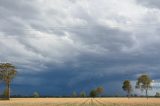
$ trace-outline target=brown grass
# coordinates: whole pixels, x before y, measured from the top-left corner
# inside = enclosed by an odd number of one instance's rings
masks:
[[[89,98],[13,98],[9,101],[4,100],[0,100],[0,106],[160,106],[160,99],[158,98],[148,98],[150,99],[142,98],[129,98],[131,99],[125,98],[93,98],[95,99]]]

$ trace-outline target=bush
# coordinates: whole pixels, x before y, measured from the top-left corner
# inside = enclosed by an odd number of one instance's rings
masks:
[[[34,92],[33,95],[33,97],[37,98],[40,97],[39,93],[38,92]]]
[[[72,93],[72,97],[77,97],[77,94],[74,90]]]
[[[94,97],[93,98],[97,96],[97,92],[94,88],[92,91],[91,89],[90,96],[90,97]]]
[[[80,97],[86,97],[86,95],[85,91],[83,91],[80,93]]]
[[[157,91],[155,97],[160,97],[160,93],[158,92]]]

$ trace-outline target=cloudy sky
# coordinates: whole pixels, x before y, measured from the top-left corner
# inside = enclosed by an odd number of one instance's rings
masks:
[[[78,92],[82,90],[88,91],[93,88],[100,85],[104,86],[107,95],[113,95],[124,94],[121,88],[123,80],[128,79],[134,82],[140,74],[147,73],[155,80],[159,80],[160,64],[160,0],[0,0],[0,62],[10,62],[17,67],[18,73],[12,84],[12,94],[20,94],[31,95],[34,91],[38,91],[43,95],[70,95],[73,90]]]

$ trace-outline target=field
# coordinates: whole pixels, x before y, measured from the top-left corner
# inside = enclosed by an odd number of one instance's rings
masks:
[[[9,101],[5,100],[0,100],[0,106],[160,106],[160,99],[156,98],[149,98],[148,100],[145,98],[129,98],[131,99],[125,98],[93,98],[95,99],[91,98],[13,98]]]

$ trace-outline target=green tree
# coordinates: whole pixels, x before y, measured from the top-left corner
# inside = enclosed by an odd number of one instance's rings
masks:
[[[86,93],[87,92],[83,91],[80,93],[80,97],[86,97]]]
[[[122,89],[127,92],[128,98],[130,97],[132,89],[132,86],[129,80],[125,80],[123,83]]]
[[[15,66],[11,65],[13,64],[7,63],[1,63],[0,66],[0,80],[4,81],[6,85],[6,90],[7,94],[6,95],[6,99],[8,99],[9,101],[10,97],[10,84],[12,80],[16,75],[17,72]]]
[[[148,75],[140,75],[142,76],[138,77],[137,81],[136,86],[137,89],[141,89],[143,92],[145,89],[146,96],[148,99],[148,90],[150,90],[152,88],[151,85],[152,80],[151,79]]]
[[[97,95],[101,95],[104,91],[104,88],[101,86],[96,88]]]
[[[94,97],[93,98],[97,96],[97,91],[94,89],[90,91],[90,97]]]
[[[41,96],[40,95],[38,92],[34,92],[33,95],[33,97],[37,98]]]
[[[72,97],[77,97],[77,95],[76,91],[73,91],[72,93]]]

